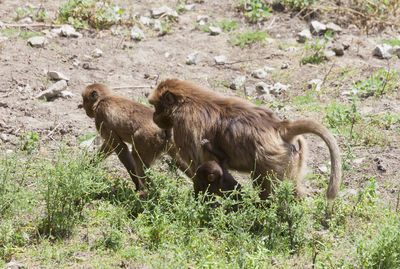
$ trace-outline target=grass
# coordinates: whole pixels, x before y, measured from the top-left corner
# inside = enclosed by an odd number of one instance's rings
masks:
[[[268,37],[268,34],[264,32],[256,30],[255,32],[250,31],[243,33],[239,33],[230,39],[230,43],[234,46],[239,46],[243,48],[257,42],[264,42],[265,38]]]
[[[84,151],[62,148],[44,156],[38,149],[45,146],[35,133],[27,132],[21,139],[21,146],[12,153],[1,152],[0,160],[0,267],[10,260],[22,261],[30,267],[52,268],[57,267],[97,267],[106,268],[130,265],[153,268],[202,267],[232,268],[309,267],[314,262],[315,268],[336,267],[357,267],[374,268],[379,265],[396,267],[400,266],[400,258],[398,254],[400,219],[398,214],[381,202],[376,181],[371,177],[353,198],[337,198],[334,207],[334,213],[329,220],[325,215],[326,208],[325,193],[327,178],[316,174],[311,178],[313,186],[323,191],[301,201],[294,197],[293,185],[286,181],[275,185],[275,193],[266,204],[254,204],[258,199],[257,190],[244,186],[243,201],[218,198],[219,207],[212,201],[206,202],[205,197],[194,198],[191,183],[173,170],[156,166],[146,172],[155,184],[145,199],[138,197],[130,181],[123,178],[100,163],[96,165],[89,165],[88,154]],[[234,203],[240,207],[238,211],[231,210]]]
[[[43,36],[43,34],[36,32],[29,31],[23,30],[22,31],[18,29],[14,28],[7,28],[2,30],[2,34],[7,37],[15,39],[21,38],[20,37],[24,39],[28,39],[34,36]]]

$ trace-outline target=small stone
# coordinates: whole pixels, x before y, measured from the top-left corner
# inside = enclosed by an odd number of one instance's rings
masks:
[[[86,148],[94,147],[99,145],[103,142],[100,140],[102,140],[100,136],[98,135],[96,135],[96,136],[84,141],[79,144],[81,147]]]
[[[336,56],[343,56],[344,54],[344,47],[340,42],[339,44],[338,42],[334,44],[332,48],[332,51],[334,51]]]
[[[90,67],[89,63],[86,62],[82,64],[82,68],[85,69],[90,69]]]
[[[222,29],[219,27],[210,26],[209,28],[210,30],[210,35],[218,35],[222,33]]]
[[[361,164],[364,160],[366,158],[356,158],[358,159],[354,159],[353,162],[355,164]]]
[[[189,4],[185,5],[185,9],[188,11],[190,11],[195,8],[196,4],[192,3],[194,4]]]
[[[264,66],[263,69],[265,72],[270,73],[275,71],[275,68],[267,66]]]
[[[274,98],[270,93],[267,93],[263,94],[259,95],[258,94],[257,99],[268,103],[269,102],[273,101],[274,99]]]
[[[233,90],[237,90],[241,89],[244,85],[246,81],[246,76],[239,76],[235,78],[233,82],[230,86],[231,89]]]
[[[283,63],[281,67],[282,71],[284,69],[288,69],[289,67],[289,63]]]
[[[324,164],[322,164],[318,166],[318,169],[323,173],[327,173],[328,171],[328,169],[326,165]]]
[[[170,53],[168,52],[167,51],[164,55],[165,58],[169,58],[170,57]]]
[[[200,56],[199,52],[195,52],[187,56],[186,60],[186,64],[189,65],[194,65],[198,64],[200,60]]]
[[[207,15],[198,15],[196,18],[196,20],[198,23],[202,21],[206,23],[208,22],[209,18]]]
[[[342,45],[344,49],[345,50],[346,50],[350,47],[350,43],[346,41],[344,41],[343,40]]]
[[[91,53],[92,57],[97,58],[101,57],[103,55],[103,51],[101,49],[98,48],[94,49]]]
[[[306,29],[302,31],[297,34],[296,37],[297,42],[302,43],[304,43],[308,40],[312,39],[312,37],[311,33],[309,29]]]
[[[67,88],[67,82],[64,80],[60,80],[52,85],[46,90],[40,93],[35,97],[38,99],[44,99],[42,98],[50,99],[58,95],[59,93]]]
[[[321,35],[325,33],[327,29],[326,25],[321,23],[317,21],[312,21],[310,25],[310,32],[315,35]]]
[[[377,158],[373,160],[377,163],[377,169],[382,172],[386,172],[387,170],[387,166],[384,162],[384,161],[379,158]]]
[[[142,25],[150,27],[152,24],[152,19],[148,17],[142,16],[139,19],[140,24],[142,24]]]
[[[397,46],[392,47],[391,51],[393,55],[397,55],[395,56],[400,57],[400,46],[395,45]]]
[[[82,34],[76,31],[75,28],[70,25],[62,25],[60,29],[60,36],[69,37],[77,38],[81,38],[82,36]]]
[[[253,71],[252,70],[251,74],[254,78],[263,79],[265,79],[267,76],[267,72],[263,69],[258,69]]]
[[[12,262],[7,263],[3,269],[26,269],[29,268],[25,265],[17,262],[12,261]]]
[[[334,23],[330,22],[331,23],[326,24],[326,30],[328,30],[332,32],[333,33],[340,33],[342,32],[342,28],[338,25]]]
[[[358,195],[358,191],[354,189],[345,189],[341,191],[340,190],[339,195],[340,197],[345,198],[356,197]]]
[[[308,82],[308,88],[310,89],[314,89],[316,91],[320,91],[323,81],[320,79],[314,79]]]
[[[343,91],[340,93],[343,97],[344,96],[348,97],[352,95],[352,91]]]
[[[267,37],[263,40],[268,44],[272,44],[275,40],[272,38]]]
[[[179,15],[178,14],[175,10],[172,9],[167,6],[162,6],[162,7],[154,9],[151,10],[151,17],[154,18],[158,18],[162,16],[164,17],[165,16],[169,18],[172,18],[177,19]]]
[[[27,42],[30,46],[37,48],[43,48],[48,42],[46,38],[41,36],[35,36],[30,38],[29,38]]]
[[[0,28],[1,30],[4,26],[4,23],[0,21]]]
[[[324,51],[324,56],[327,60],[332,59],[335,55],[336,57],[336,53],[332,50],[326,50],[328,51]]]
[[[135,26],[131,28],[130,35],[131,39],[136,40],[134,41],[139,41],[145,38],[145,36],[142,30],[136,26]]]
[[[298,48],[293,46],[291,46],[287,48],[283,51],[288,52],[294,52],[298,50]]]
[[[226,56],[224,55],[218,55],[220,56],[215,56],[214,59],[216,64],[218,65],[222,65],[226,64]]]
[[[8,142],[9,140],[8,136],[6,134],[2,133],[1,135],[0,133],[0,139],[4,142]]]
[[[378,57],[382,59],[389,59],[392,57],[393,53],[393,47],[388,44],[378,44],[373,51],[373,55]]]
[[[159,36],[163,36],[163,35],[167,34],[167,28],[162,26],[164,25],[162,23],[160,20],[156,19],[155,21],[154,19],[154,30],[157,31]]]
[[[18,21],[19,23],[24,24],[32,24],[33,21],[32,18],[28,17],[26,17]]]
[[[272,85],[269,85],[263,82],[258,82],[255,86],[256,91],[258,95],[269,94],[270,94],[270,91],[272,87]]]
[[[58,81],[60,80],[64,80],[69,81],[69,78],[63,74],[59,72],[55,71],[48,71],[47,74],[47,76],[51,79]]]
[[[278,96],[282,94],[285,94],[289,89],[291,85],[290,84],[286,85],[282,84],[278,82],[273,85],[273,86],[270,90],[270,94],[275,95],[273,96]]]
[[[71,91],[63,90],[65,91],[61,91],[59,95],[61,97],[67,99],[73,98],[77,96],[77,95],[71,92]]]

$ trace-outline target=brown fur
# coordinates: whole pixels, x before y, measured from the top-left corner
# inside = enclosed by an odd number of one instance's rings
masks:
[[[212,194],[222,196],[224,191],[230,191],[235,189],[239,190],[241,186],[233,177],[229,172],[227,168],[228,157],[207,139],[203,139],[201,142],[202,147],[214,155],[218,158],[219,164],[215,161],[207,161],[203,163],[197,168],[195,177],[193,178],[195,195],[197,196],[200,191],[204,193],[207,191]]]
[[[237,98],[224,98],[214,93],[202,89],[191,83],[174,79],[169,79],[160,83],[150,96],[149,100],[155,107],[153,119],[158,126],[165,129],[173,128],[175,144],[181,149],[180,155],[186,162],[193,161],[194,168],[206,161],[215,159],[212,155],[202,148],[200,142],[203,137],[210,138],[229,158],[228,167],[239,171],[252,172],[256,183],[262,186],[261,198],[266,199],[271,191],[271,180],[265,180],[265,176],[273,176],[279,179],[289,178],[296,181],[297,189],[301,189],[301,183],[304,172],[306,153],[306,148],[304,140],[300,135],[306,133],[313,133],[321,137],[326,143],[330,151],[331,159],[331,175],[328,187],[327,197],[330,202],[337,194],[341,180],[341,168],[339,148],[334,138],[327,129],[320,124],[310,120],[290,121],[282,121],[276,117],[272,111],[256,106]],[[292,146],[298,140],[301,149],[297,152],[292,151]]]
[[[98,151],[107,157],[114,151],[120,160],[128,171],[138,190],[145,190],[145,185],[142,181],[144,174],[144,168],[149,167],[160,155],[165,149],[174,158],[176,154],[174,145],[169,141],[171,134],[171,130],[161,130],[152,120],[153,110],[149,107],[114,94],[106,85],[100,84],[93,84],[86,87],[82,94],[83,102],[82,106],[90,118],[94,118],[96,127],[104,140],[104,142]],[[187,165],[177,159],[178,168],[186,169]],[[133,144],[131,153],[126,143]]]

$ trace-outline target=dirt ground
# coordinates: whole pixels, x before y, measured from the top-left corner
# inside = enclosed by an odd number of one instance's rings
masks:
[[[95,82],[104,83],[112,87],[133,86],[145,86],[141,88],[127,88],[116,91],[122,95],[133,100],[143,101],[161,79],[174,77],[192,81],[206,88],[228,96],[233,95],[244,96],[239,92],[224,86],[224,82],[232,82],[236,77],[245,75],[247,79],[245,86],[250,93],[257,82],[263,81],[270,84],[278,82],[291,85],[289,92],[277,98],[272,104],[281,104],[278,114],[289,119],[309,118],[322,122],[326,113],[302,109],[292,102],[295,98],[306,94],[308,81],[315,79],[325,80],[324,89],[316,98],[320,104],[327,105],[334,100],[345,103],[349,101],[341,92],[350,90],[350,83],[367,77],[380,68],[390,68],[399,71],[400,61],[396,58],[382,60],[372,56],[372,50],[381,40],[393,38],[399,34],[398,29],[389,29],[368,35],[352,26],[343,25],[343,32],[336,36],[337,40],[349,42],[350,46],[342,57],[336,57],[319,65],[300,65],[300,60],[304,53],[304,45],[296,42],[295,34],[309,27],[309,22],[289,12],[275,12],[262,23],[249,24],[235,8],[237,1],[207,1],[196,3],[194,8],[179,15],[178,21],[169,25],[173,31],[167,35],[159,36],[147,27],[142,27],[146,35],[145,39],[139,42],[129,39],[129,26],[115,26],[108,30],[98,31],[93,29],[79,30],[83,38],[54,37],[42,48],[29,47],[25,38],[7,35],[8,39],[0,42],[0,133],[4,134],[1,147],[4,151],[16,147],[22,134],[28,131],[39,134],[43,151],[51,151],[63,143],[73,147],[79,147],[78,138],[96,132],[94,124],[77,105],[81,102],[80,92],[85,86]],[[347,187],[356,189],[372,176],[378,181],[379,190],[390,203],[395,204],[399,185],[400,148],[398,124],[389,130],[377,129],[386,137],[390,137],[390,142],[382,146],[357,144],[351,145],[356,162],[351,162],[352,169],[344,172],[343,182]],[[214,36],[194,28],[197,15],[208,15],[212,23],[225,19],[238,21],[241,27],[232,34],[255,29],[268,33],[273,42],[257,43],[245,48],[235,47],[230,44],[231,34],[224,33]],[[43,6],[47,10],[46,24],[57,18],[58,7],[68,1],[0,1],[0,21],[4,23],[15,23],[16,8]],[[69,77],[68,90],[75,94],[73,98],[57,98],[47,101],[38,100],[34,97],[54,83],[47,78],[46,70],[55,70]],[[364,100],[360,106],[362,116],[385,113],[400,113],[398,92],[381,98],[371,98]],[[139,16],[149,16],[149,9],[166,5],[175,9],[179,1],[122,1],[112,1]],[[311,150],[309,165],[314,173],[322,173],[318,167],[329,162],[329,153],[323,142],[318,138],[307,136]],[[251,76],[251,71],[265,66],[273,67],[276,71],[265,79],[256,79]],[[200,62],[196,65],[185,65],[186,57],[196,51],[200,52]],[[229,64],[216,66],[213,58],[218,55],[225,55]],[[321,14],[317,19],[325,23],[338,21],[338,19]],[[97,47],[105,53],[99,58],[90,57],[91,53]],[[347,158],[345,152],[346,146],[342,137],[336,136],[343,151],[343,158]],[[381,171],[377,162],[377,157],[384,166],[386,171]],[[39,32],[45,28],[30,28],[27,30]],[[83,68],[83,63],[87,63],[90,69]],[[7,36],[3,27],[1,36]],[[350,70],[345,76],[343,70]],[[289,46],[296,49],[286,50]],[[285,64],[288,68],[280,69]]]

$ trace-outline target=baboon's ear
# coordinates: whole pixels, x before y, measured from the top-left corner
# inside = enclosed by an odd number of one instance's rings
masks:
[[[92,91],[90,94],[90,100],[93,102],[97,100],[98,99],[98,95],[97,91]]]
[[[217,175],[213,174],[209,174],[207,177],[207,179],[209,182],[213,182],[217,179]]]
[[[175,96],[169,91],[168,91],[166,92],[165,92],[163,96],[164,96],[164,99],[167,105],[171,105],[175,104],[176,100]]]

